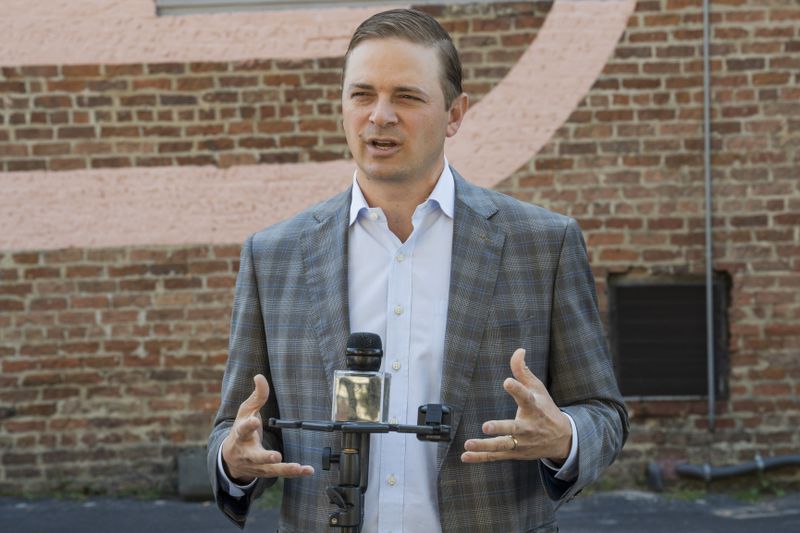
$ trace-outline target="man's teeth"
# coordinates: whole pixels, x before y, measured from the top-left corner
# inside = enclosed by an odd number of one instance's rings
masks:
[[[380,148],[388,148],[396,145],[394,144],[396,143],[389,141],[380,141],[376,140],[372,142],[373,145]]]

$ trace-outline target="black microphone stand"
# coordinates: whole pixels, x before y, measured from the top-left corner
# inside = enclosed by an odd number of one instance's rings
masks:
[[[269,419],[268,426],[272,428],[295,429],[330,432],[339,431],[342,435],[342,445],[340,451],[332,452],[331,448],[324,448],[322,460],[323,469],[330,470],[332,464],[338,464],[339,482],[326,488],[326,493],[331,503],[336,505],[337,509],[329,515],[329,526],[345,533],[360,533],[364,515],[364,495],[367,489],[369,473],[369,454],[371,434],[395,432],[416,434],[419,440],[435,442],[451,440],[451,409],[447,406],[436,404],[427,404],[418,408],[418,425],[408,425],[367,422],[337,422]]]

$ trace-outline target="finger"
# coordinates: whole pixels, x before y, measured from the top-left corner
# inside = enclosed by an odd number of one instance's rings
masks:
[[[246,459],[247,463],[251,465],[274,465],[282,462],[282,456],[280,452],[270,450],[266,450],[262,448],[262,449],[249,452]]]
[[[545,389],[544,384],[530,370],[526,364],[525,359],[526,351],[520,347],[513,354],[510,361],[511,372],[515,379],[530,389],[534,390],[536,392],[540,392]]]
[[[518,458],[514,452],[468,452],[470,451],[462,453],[461,457],[461,461],[465,463],[482,463],[516,459]]]
[[[534,391],[513,378],[507,378],[503,384],[503,388],[509,393],[520,408],[526,410],[532,410],[536,409],[536,403],[534,393]]]
[[[238,442],[243,442],[251,440],[255,431],[256,433],[263,424],[259,417],[251,416],[234,424],[236,438]]]
[[[517,445],[510,435],[502,435],[504,436],[484,439],[471,439],[466,441],[464,445],[465,450],[469,452],[507,452],[514,451]]]
[[[255,386],[253,391],[249,397],[241,404],[237,416],[241,417],[246,416],[250,416],[258,412],[267,402],[269,395],[269,386],[265,377],[261,373],[253,377]]]
[[[284,477],[288,478],[305,477],[310,476],[314,474],[314,468],[309,465],[301,465],[297,463],[279,463],[277,464],[264,466],[264,473],[259,477]]]
[[[244,466],[239,474],[239,479],[247,479],[255,477],[269,478],[284,477],[292,478],[297,477],[306,477],[314,474],[314,469],[309,465],[302,465],[295,463],[278,463],[276,464],[251,464]]]
[[[483,433],[489,435],[511,435],[519,433],[516,421],[514,420],[494,420],[485,422],[482,426]]]

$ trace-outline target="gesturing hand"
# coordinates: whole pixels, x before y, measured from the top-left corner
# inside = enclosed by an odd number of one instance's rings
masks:
[[[518,406],[515,420],[494,420],[485,422],[482,427],[484,434],[497,436],[485,439],[471,439],[466,441],[461,459],[464,463],[477,463],[510,459],[527,460],[546,458],[559,463],[567,458],[571,446],[572,430],[568,417],[555,404],[544,385],[525,365],[525,350],[520,348],[515,351],[511,358],[510,365],[514,378],[507,378],[503,384],[504,389],[513,397]]]
[[[228,472],[238,484],[247,484],[257,477],[293,477],[310,476],[315,472],[312,466],[293,463],[283,463],[281,454],[276,451],[268,451],[262,447],[263,425],[259,410],[267,403],[269,395],[269,386],[265,377],[259,374],[254,377],[255,388],[252,394],[241,404],[231,430],[222,443],[222,457]]]

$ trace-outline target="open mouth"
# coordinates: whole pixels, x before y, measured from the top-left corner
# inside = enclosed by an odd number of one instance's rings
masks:
[[[391,150],[397,147],[398,143],[391,140],[387,140],[373,139],[367,143],[374,148],[380,150],[387,150],[385,151]]]

